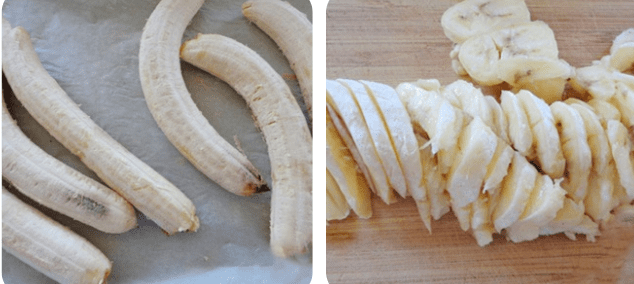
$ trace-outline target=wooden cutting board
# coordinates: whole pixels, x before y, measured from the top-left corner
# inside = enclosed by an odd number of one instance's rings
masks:
[[[373,217],[365,220],[357,218],[353,213],[346,220],[330,222],[327,228],[327,275],[330,283],[389,283],[400,282],[479,283],[495,282],[500,283],[634,283],[634,222],[630,220],[617,220],[602,230],[602,235],[593,243],[585,241],[585,237],[579,236],[575,242],[560,234],[514,245],[500,235],[496,235],[491,245],[480,248],[471,235],[461,230],[455,217],[450,213],[432,223],[433,235],[428,233],[419,217],[413,199],[404,199],[388,207],[379,198],[373,197]],[[459,79],[451,69],[449,54],[453,45],[445,36],[440,25],[441,14],[449,7],[460,1],[374,0],[330,0],[327,9],[327,79],[343,78],[371,80],[394,86],[421,78],[438,78],[443,85]],[[634,27],[634,1],[625,0],[597,1],[536,1],[526,0],[533,20],[543,20],[554,30],[562,59],[577,67],[585,66],[607,54],[613,39],[625,29]]]

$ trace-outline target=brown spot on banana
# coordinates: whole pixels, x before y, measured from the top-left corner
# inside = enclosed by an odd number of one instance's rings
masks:
[[[155,9],[145,25],[141,39],[139,55],[139,70],[143,92],[149,109],[158,125],[171,143],[201,172],[227,190],[237,195],[251,195],[264,185],[265,181],[260,178],[259,172],[243,154],[221,137],[197,108],[188,91],[181,73],[179,54],[182,37],[187,25],[203,4],[204,0],[185,1],[171,0],[162,0]]]
[[[240,43],[224,36],[207,34],[184,43],[181,52],[182,59],[206,71],[231,85],[247,102],[250,107],[267,143],[272,172],[271,223],[271,248],[275,255],[284,257],[304,252],[312,237],[312,140],[306,121],[298,104],[285,82],[265,60],[252,50]]]

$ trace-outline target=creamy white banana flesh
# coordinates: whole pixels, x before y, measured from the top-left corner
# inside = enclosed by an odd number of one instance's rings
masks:
[[[331,174],[330,170],[326,169],[326,192],[327,196],[326,201],[326,221],[334,220],[338,220],[345,219],[349,214],[351,209],[347,202],[346,198],[340,189],[338,183]]]
[[[3,187],[2,192],[2,248],[30,266],[54,280],[61,283],[105,283],[106,279],[111,271],[112,265],[108,258],[97,248],[85,239],[20,200]]]
[[[261,178],[259,172],[243,154],[221,137],[197,107],[187,89],[181,73],[179,54],[182,37],[187,25],[203,4],[204,0],[181,1],[177,0],[161,0],[145,24],[141,38],[139,54],[139,70],[142,88],[149,109],[158,125],[172,144],[201,172],[227,190],[238,195],[249,195],[261,190],[265,183]]]
[[[182,59],[208,72],[229,84],[245,99],[267,143],[272,173],[271,218],[271,247],[274,254],[282,258],[304,252],[312,239],[312,138],[302,111],[282,77],[263,59],[255,52],[241,43],[224,36],[212,34],[199,35],[195,38],[182,44],[181,53]]]
[[[261,29],[274,40],[287,58],[298,79],[309,115],[312,116],[312,24],[305,15],[292,6],[288,2],[277,0],[251,0],[244,3],[242,6],[243,15]]]
[[[634,28],[631,28],[624,31],[618,36],[615,39],[610,49],[610,66],[621,72],[634,67]]]
[[[10,24],[3,20],[3,71],[16,96],[31,115],[54,137],[67,148],[76,155],[110,187],[116,191],[149,218],[155,222],[168,234],[185,231],[195,231],[199,225],[194,205],[182,192],[166,179],[127,150],[90,119],[44,69],[31,43],[28,33],[21,26],[10,30]]]
[[[2,105],[2,176],[23,194],[45,206],[104,232],[111,233],[122,233],[137,226],[137,220],[134,209],[125,199],[107,187],[70,167],[51,156],[36,145],[23,133],[10,115],[3,100]]]

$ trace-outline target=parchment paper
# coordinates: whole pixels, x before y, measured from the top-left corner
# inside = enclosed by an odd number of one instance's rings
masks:
[[[270,192],[248,197],[236,196],[221,188],[194,168],[168,141],[151,116],[144,99],[138,73],[138,51],[142,28],[159,0],[107,0],[101,1],[73,0],[40,0],[34,1],[6,0],[2,12],[12,25],[25,27],[30,33],[37,52],[46,69],[82,110],[115,139],[183,191],[195,204],[200,222],[199,231],[167,236],[151,221],[139,214],[139,227],[120,235],[103,233],[40,206],[36,207],[92,242],[114,263],[108,283],[309,283],[312,276],[312,253],[286,259],[276,258],[269,251]],[[214,77],[186,63],[181,63],[184,78],[192,97],[205,116],[224,138],[241,149],[271,185],[270,168],[266,145],[244,101],[231,87]],[[244,1],[208,0],[192,21],[184,36],[184,40],[194,37],[197,33],[218,33],[235,39],[254,49],[286,79],[301,106],[305,110],[298,85],[286,59],[277,46],[268,36],[241,15],[241,5]],[[97,177],[32,119],[8,89],[5,82],[3,86],[4,96],[11,113],[25,133],[47,152],[93,178]],[[50,283],[54,282],[2,250],[2,276],[5,283]],[[293,5],[312,19],[310,0],[287,0]]]

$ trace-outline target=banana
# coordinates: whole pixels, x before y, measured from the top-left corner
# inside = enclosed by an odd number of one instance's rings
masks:
[[[511,143],[508,132],[509,130],[509,124],[507,119],[500,104],[496,100],[496,99],[491,96],[485,96],[486,101],[492,114],[492,118],[495,126],[492,126],[493,131],[507,144],[511,145]]]
[[[523,109],[518,98],[512,93],[508,91],[502,91],[501,96],[501,101],[500,105],[508,123],[508,134],[509,140],[514,149],[524,156],[532,156],[534,155],[532,147],[533,139],[533,135],[529,121],[526,113]]]
[[[417,141],[415,137],[411,121],[407,111],[399,99],[397,93],[392,87],[382,84],[362,80],[360,81],[366,88],[367,93],[378,110],[385,125],[392,146],[395,150],[397,159],[402,169],[405,176],[408,193],[416,200],[423,200],[427,199],[426,190],[423,185],[421,164]]]
[[[508,173],[509,166],[511,162],[514,152],[512,148],[504,141],[500,138],[497,138],[497,145],[491,161],[487,166],[486,173],[484,179],[484,184],[482,188],[482,193],[488,193],[492,196],[496,194],[499,190],[501,183],[503,179]]]
[[[454,51],[451,56],[458,59],[465,72],[479,84],[489,86],[506,82],[512,86],[516,92],[522,89],[530,90],[549,103],[561,98],[566,82],[573,74],[574,69],[566,62],[558,58],[558,50],[553,31],[543,22],[537,21],[518,23],[472,37],[461,43],[457,56]],[[458,66],[457,62],[451,64]]]
[[[312,25],[306,16],[286,2],[278,0],[251,0],[246,2],[242,6],[242,12],[245,17],[254,23],[274,40],[287,58],[298,79],[309,115],[312,117]]]
[[[584,206],[582,202],[576,203],[571,199],[566,197],[564,200],[563,206],[557,213],[555,218],[546,225],[540,228],[540,235],[551,235],[561,233],[563,232],[566,236],[572,240],[576,240],[575,234],[585,234],[587,239],[590,241],[594,241],[594,237],[599,235],[598,224],[592,221],[588,216],[584,214]]]
[[[337,130],[329,113],[327,111],[326,116],[326,162],[328,174],[331,175],[339,190],[343,195],[349,206],[360,218],[367,218],[371,217],[372,213],[370,197],[370,192],[367,188],[367,184],[363,175],[357,171],[357,164],[352,153]]]
[[[630,69],[634,66],[634,28],[631,28],[624,31],[614,39],[613,43],[610,49],[610,66],[621,72]]]
[[[627,130],[621,122],[614,120],[608,120],[606,131],[611,148],[612,155],[615,163],[621,185],[625,188],[629,201],[634,200],[634,152],[632,148],[632,141],[630,141]]]
[[[326,85],[327,97],[326,95],[327,103],[332,108],[336,115],[331,114],[331,118],[340,117],[344,124],[337,128],[339,133],[348,132],[353,141],[352,144],[346,143],[348,145],[354,145],[360,156],[361,160],[357,160],[357,164],[364,164],[367,168],[367,173],[366,178],[371,184],[373,189],[387,205],[396,202],[396,197],[393,190],[389,186],[385,171],[381,163],[368,129],[360,109],[348,89],[337,81],[327,80]]]
[[[535,187],[532,191],[526,206],[522,214],[517,221],[506,229],[506,234],[509,239],[514,242],[521,242],[535,239],[539,236],[540,228],[555,219],[558,211],[563,208],[566,191],[560,185],[561,179],[554,181],[546,175],[541,175],[536,179]]]
[[[389,134],[387,124],[382,117],[381,112],[377,107],[363,84],[359,82],[351,80],[339,79],[338,82],[347,88],[349,92],[357,104],[359,106],[376,151],[379,157],[380,162],[383,166],[387,176],[390,186],[402,197],[406,197],[408,193],[407,184],[395,149]]]
[[[472,234],[476,240],[479,246],[483,247],[487,245],[492,242],[493,238],[493,234],[495,230],[491,221],[490,195],[488,194],[481,194],[476,201],[472,205],[472,211],[471,222]]]
[[[172,144],[200,171],[222,187],[235,194],[248,195],[264,190],[265,186],[258,171],[243,154],[222,138],[198,109],[187,90],[180,68],[179,51],[183,34],[187,25],[202,5],[204,0],[183,1],[173,0],[162,0],[153,11],[145,25],[142,33],[139,52],[139,70],[142,88],[148,107],[158,125]]]
[[[566,161],[566,177],[561,185],[575,201],[583,200],[586,196],[589,179],[590,170],[592,166],[592,154],[588,142],[586,128],[583,120],[580,114],[575,109],[563,102],[557,101],[550,105],[556,126],[559,133],[560,141],[564,157]]]
[[[446,180],[441,173],[436,159],[432,153],[430,147],[424,147],[425,145],[429,145],[427,139],[423,138],[421,134],[415,134],[420,148],[420,152],[421,166],[424,177],[425,186],[428,191],[427,195],[430,203],[430,211],[431,217],[435,220],[439,220],[442,216],[450,211],[450,198],[448,194],[445,190],[446,186]]]
[[[608,165],[612,158],[608,141],[605,131],[601,123],[598,115],[594,113],[592,107],[584,102],[572,100],[568,100],[564,101],[567,103],[578,112],[582,119],[586,132],[588,144],[589,145],[592,157],[592,169],[598,173],[602,173],[606,171]]]
[[[553,115],[548,105],[544,100],[534,95],[530,91],[523,90],[517,93],[517,97],[521,105],[525,111],[531,126],[533,141],[533,147],[540,166],[541,170],[552,178],[559,178],[563,176],[566,162],[561,147],[559,135],[555,124]]]
[[[607,129],[607,122],[611,120],[621,121],[621,112],[613,105],[606,100],[598,99],[590,99],[587,103],[592,108],[599,118],[601,124],[604,129]]]
[[[6,179],[23,194],[45,206],[101,231],[109,233],[123,233],[137,226],[137,220],[134,209],[131,204],[109,188],[75,170],[51,156],[36,145],[23,133],[10,115],[3,100],[2,105],[2,175]]]
[[[340,189],[337,182],[331,174],[330,170],[326,169],[326,221],[335,220],[339,220],[344,219],[348,216],[351,209],[347,202],[346,198]]]
[[[112,265],[106,256],[97,248],[85,239],[20,200],[3,187],[2,192],[2,248],[30,266],[54,280],[61,283],[104,283],[110,273]]]
[[[520,22],[526,22],[530,21],[530,14],[528,8],[523,0],[468,0],[459,3],[451,7],[444,12],[441,18],[441,25],[446,36],[455,43],[460,43],[474,36]]]
[[[507,228],[518,220],[526,207],[538,177],[538,171],[522,156],[518,152],[514,152],[513,159],[510,166],[509,173],[502,182],[501,190],[496,201],[493,202],[494,207],[492,211],[492,218],[495,230],[500,233],[502,229]]]
[[[274,254],[281,257],[285,257],[304,252],[312,237],[312,138],[303,114],[298,104],[284,80],[267,62],[251,49],[232,39],[221,35],[209,34],[199,34],[196,38],[183,43],[180,54],[182,59],[194,65],[226,82],[244,98],[250,108],[267,144],[272,173],[271,218],[271,247]]]
[[[122,196],[149,218],[155,222],[168,234],[185,231],[195,231],[200,224],[193,203],[176,187],[146,164],[137,158],[92,121],[68,96],[43,67],[31,43],[28,33],[21,27],[11,29],[7,21],[3,20],[3,71],[16,96],[31,115],[55,138],[76,155],[110,187]]]

